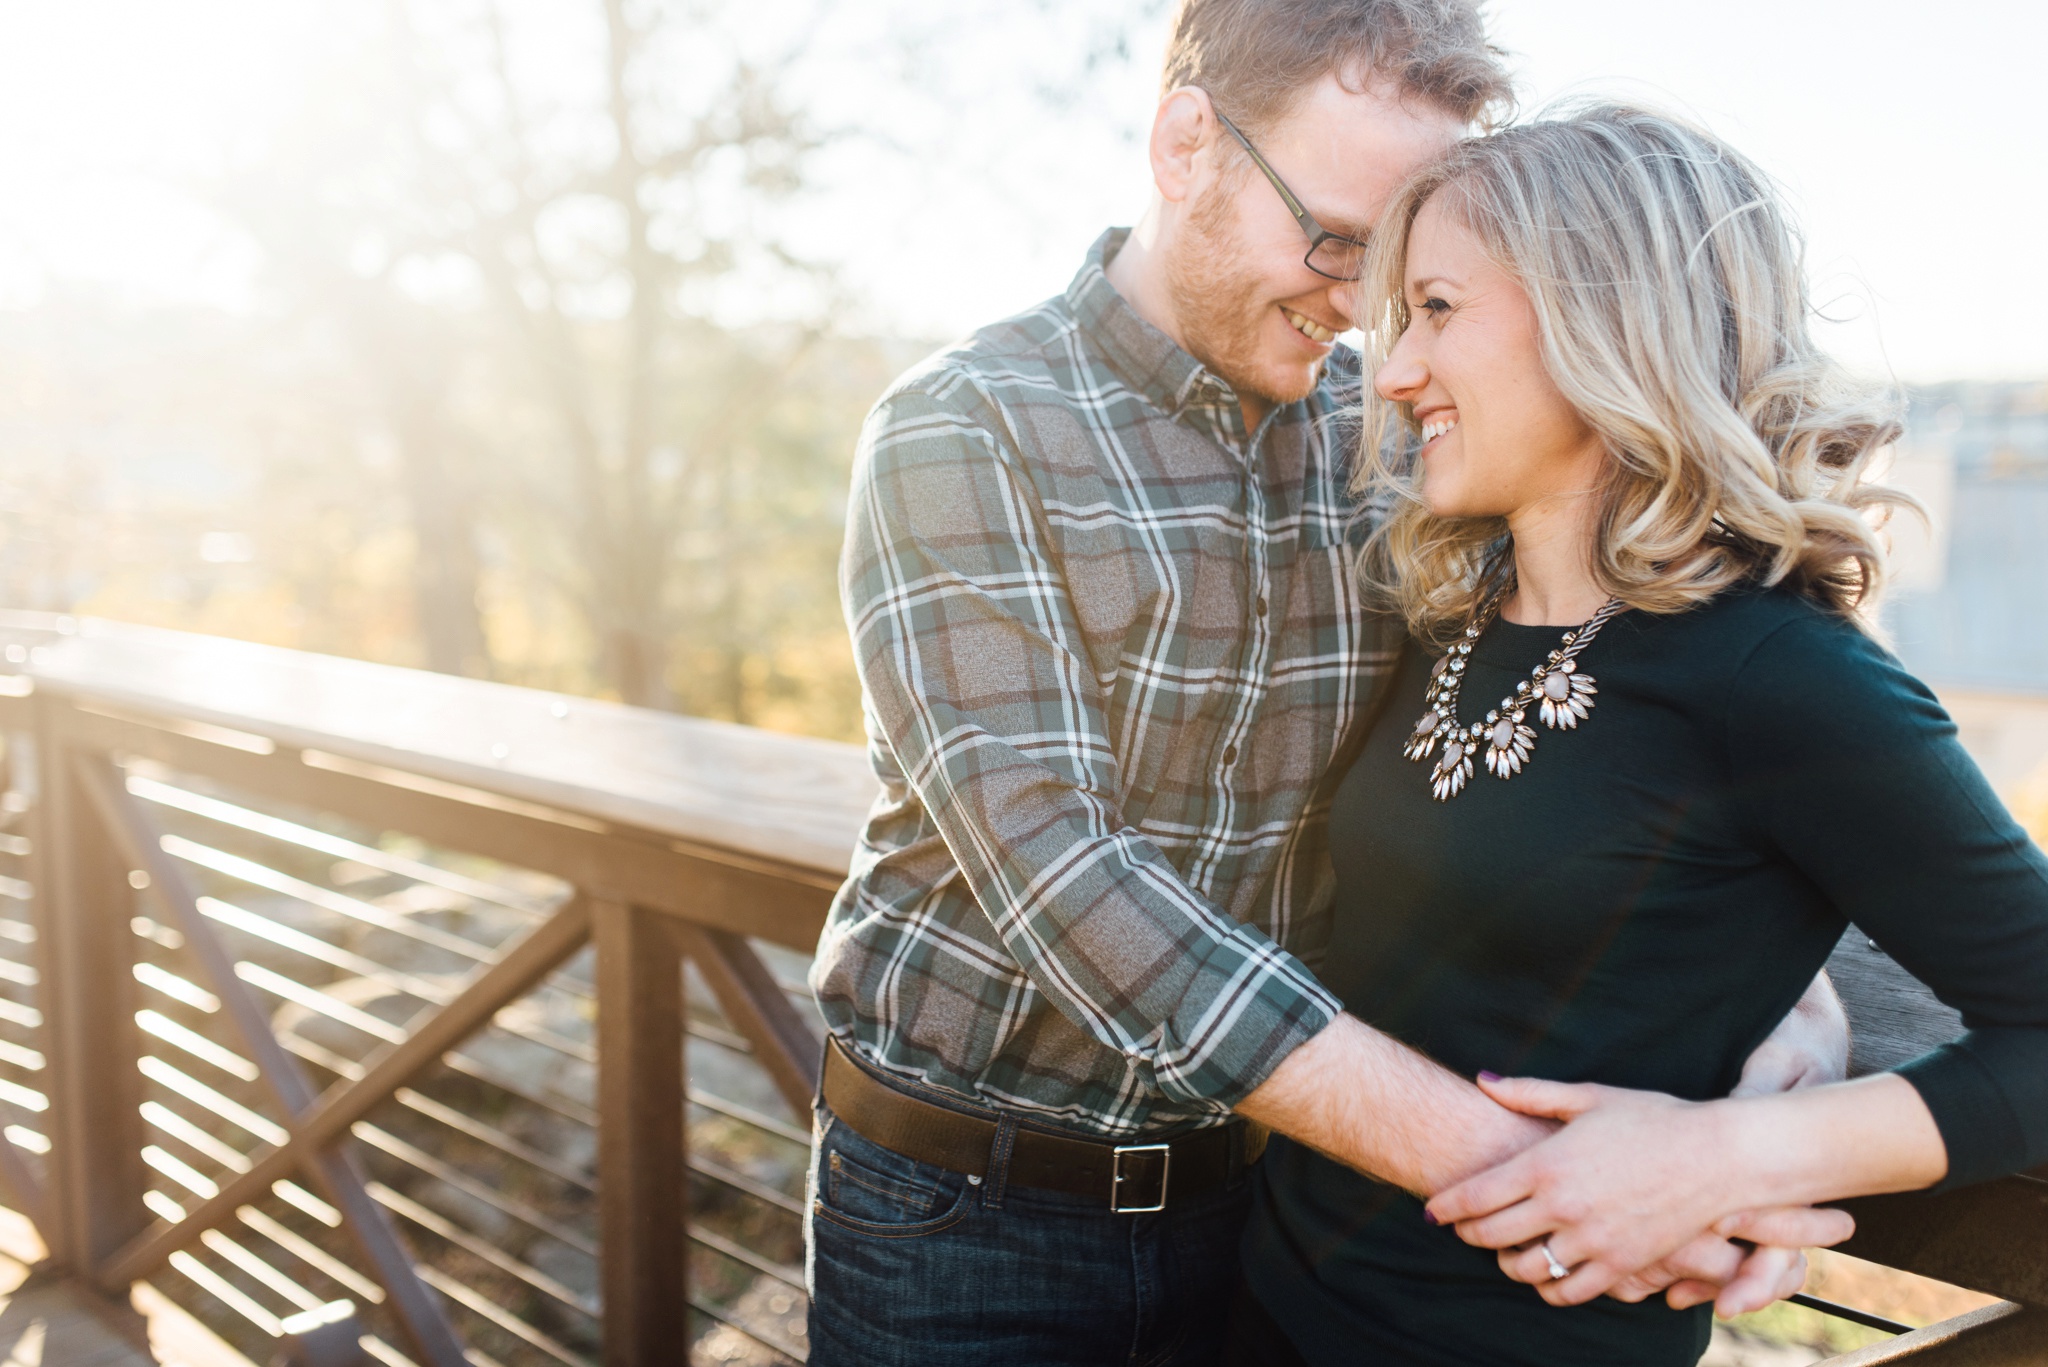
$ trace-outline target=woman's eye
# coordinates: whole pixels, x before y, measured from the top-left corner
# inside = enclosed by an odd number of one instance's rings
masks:
[[[1420,310],[1436,316],[1440,318],[1449,312],[1451,307],[1447,302],[1437,297],[1430,297],[1421,303]]]

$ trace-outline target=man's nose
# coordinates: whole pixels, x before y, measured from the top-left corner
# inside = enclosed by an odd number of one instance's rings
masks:
[[[1340,281],[1332,284],[1327,292],[1331,308],[1344,322],[1349,329],[1357,327],[1362,287],[1358,281]]]

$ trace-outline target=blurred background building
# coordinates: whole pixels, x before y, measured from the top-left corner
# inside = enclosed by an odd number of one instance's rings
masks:
[[[1964,742],[2039,839],[2048,835],[2048,384],[1953,383],[1915,388],[1893,478],[1919,496],[1930,514],[1931,529],[1902,518],[1894,530],[1898,577],[1883,616],[1902,661],[1934,685],[1961,728]]]
[[[2048,696],[2048,384],[1954,384],[1921,387],[1914,391],[1900,461],[1907,483],[1923,494],[1938,526],[1924,558],[1914,546],[1887,615],[1903,660],[1929,677],[1960,687]]]

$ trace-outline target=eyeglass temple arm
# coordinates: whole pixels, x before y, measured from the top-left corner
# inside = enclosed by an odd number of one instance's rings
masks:
[[[1245,134],[1226,116],[1219,111],[1213,111],[1221,124],[1242,146],[1256,166],[1279,194],[1292,215],[1303,228],[1313,244],[1326,237],[1338,236],[1323,229],[1256,149]]]

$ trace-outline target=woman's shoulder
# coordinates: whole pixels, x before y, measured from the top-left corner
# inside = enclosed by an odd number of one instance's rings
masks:
[[[1727,596],[1725,608],[1733,635],[1750,646],[1741,659],[1752,668],[1774,662],[1786,666],[1804,665],[1825,672],[1846,669],[1865,673],[1876,667],[1904,676],[1904,669],[1868,625],[1793,588],[1779,587],[1745,589]]]
[[[1783,587],[1741,586],[1681,613],[1658,615],[1631,613],[1616,621],[1617,627],[1633,616],[1639,667],[1678,695],[1715,709],[1761,697],[1797,707],[1797,700],[1832,694],[1845,703],[1851,693],[1863,701],[1931,696],[1861,624],[1795,590]]]
[[[1765,644],[1792,646],[1802,652],[1858,656],[1884,651],[1860,624],[1807,595],[1785,586],[1742,585],[1725,591],[1690,609],[1643,623],[1647,634],[1667,636],[1669,646],[1710,654],[1728,666],[1738,667]]]
[[[1825,734],[1841,741],[1875,742],[1881,736],[1898,739],[1903,732],[1950,733],[1953,725],[1930,688],[1860,623],[1797,592],[1781,588],[1750,591],[1741,601],[1731,599],[1722,609],[1730,621],[1729,686],[1727,696],[1731,725],[1790,744],[1790,733],[1811,737]]]
[[[1789,586],[1742,583],[1720,592],[1683,615],[1697,615],[1703,620],[1719,623],[1730,629],[1755,631],[1766,634],[1790,623],[1838,624],[1853,631],[1854,624],[1816,599]]]

